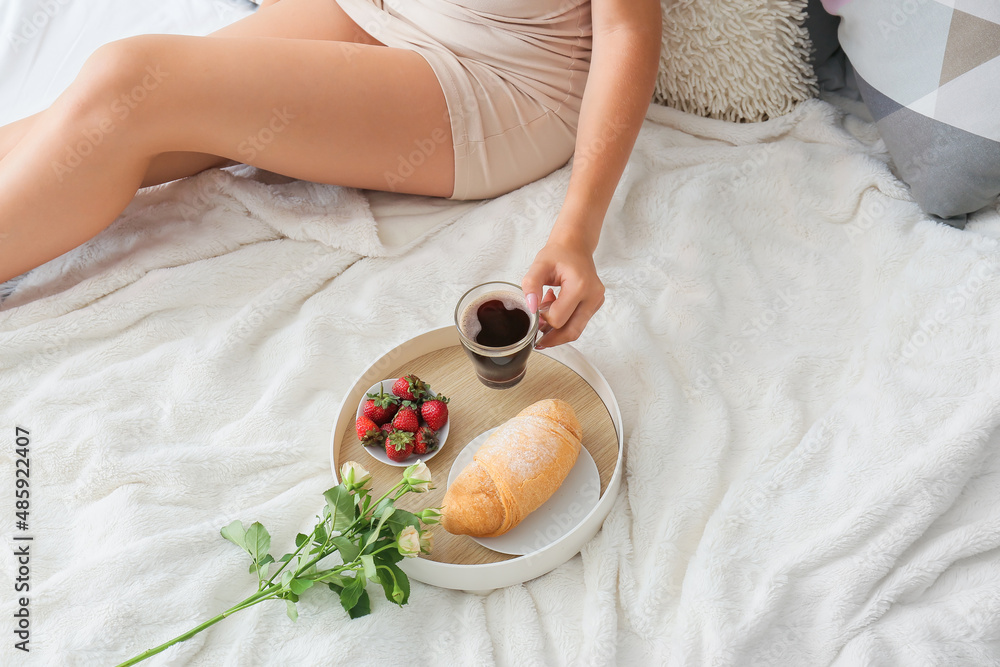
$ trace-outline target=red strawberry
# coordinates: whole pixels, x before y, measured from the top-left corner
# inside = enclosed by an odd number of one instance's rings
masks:
[[[403,461],[410,456],[414,448],[415,443],[413,434],[405,431],[394,431],[388,437],[385,444],[387,456],[392,460],[398,462]]]
[[[421,428],[417,431],[415,440],[414,453],[420,455],[424,454],[437,448],[438,443],[438,439],[434,430],[426,426]]]
[[[356,420],[356,430],[359,441],[365,446],[376,445],[381,445],[384,441],[385,436],[378,425],[373,422],[369,417],[363,415]]]
[[[426,393],[426,384],[412,374],[398,378],[393,385],[392,389],[392,393],[405,400],[412,401],[419,401]]]
[[[450,401],[448,398],[442,395],[437,395],[431,397],[422,404],[421,409],[421,414],[424,420],[431,429],[437,431],[444,427],[448,420],[448,409],[446,404]]]
[[[381,430],[386,437],[395,430],[394,428],[391,422],[387,422],[381,426]]]
[[[419,418],[416,410],[414,404],[405,401],[403,407],[401,407],[392,421],[393,429],[412,433],[416,433],[419,428]]]
[[[363,408],[363,414],[379,425],[389,422],[396,413],[399,407],[397,398],[391,394],[388,394],[380,387],[379,393],[369,393]]]

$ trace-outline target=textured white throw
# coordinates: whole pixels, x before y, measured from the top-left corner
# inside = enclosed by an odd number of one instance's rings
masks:
[[[713,118],[738,121],[761,121],[788,113],[799,103],[816,96],[816,78],[810,58],[812,44],[805,22],[807,0],[661,0],[663,20],[661,58],[654,99],[670,107]]]
[[[891,175],[870,127],[815,100],[776,121],[740,126],[653,107],[609,214],[596,261],[609,290],[606,304],[578,344],[616,390],[626,424],[627,479],[604,529],[578,556],[545,577],[482,597],[414,583],[410,605],[400,609],[374,594],[372,615],[351,622],[332,595],[316,588],[305,593],[294,625],[279,602],[253,607],[151,660],[154,665],[718,665],[995,664],[1000,658],[1000,458],[993,430],[1000,416],[1000,256],[995,215],[961,231],[926,220]],[[246,556],[218,534],[234,518],[268,525],[279,556],[311,522],[332,479],[328,461],[330,432],[339,400],[372,359],[418,332],[448,323],[455,300],[471,284],[497,278],[518,281],[547,234],[568,181],[568,167],[511,195],[462,210],[459,219],[390,246],[358,191],[277,179],[248,168],[231,168],[142,192],[119,221],[87,245],[28,275],[0,310],[0,497],[4,555],[0,557],[0,664],[111,665],[178,634],[250,594]],[[31,654],[13,650],[14,426],[31,432]]]

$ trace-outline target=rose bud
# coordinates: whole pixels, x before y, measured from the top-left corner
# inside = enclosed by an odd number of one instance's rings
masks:
[[[433,543],[433,534],[429,531],[420,531],[419,536],[420,552],[426,554],[430,554]]]

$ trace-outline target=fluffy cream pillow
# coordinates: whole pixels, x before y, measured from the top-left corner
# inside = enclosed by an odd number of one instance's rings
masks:
[[[800,102],[816,95],[816,79],[810,60],[811,43],[804,23],[807,0],[661,0],[663,9],[663,43],[660,69],[654,97],[656,102],[691,113],[724,120],[751,122],[764,120],[788,113]]]

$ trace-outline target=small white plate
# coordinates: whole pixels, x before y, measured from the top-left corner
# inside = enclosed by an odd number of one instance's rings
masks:
[[[439,441],[437,448],[425,454],[420,455],[412,454],[406,459],[402,461],[394,461],[387,456],[384,446],[375,447],[371,446],[364,447],[365,451],[374,458],[388,465],[399,467],[406,467],[416,463],[418,459],[425,462],[437,454],[443,447],[450,429],[451,418],[449,414],[449,419],[441,430],[436,433]],[[363,413],[364,404],[368,400],[367,393],[378,393],[381,389],[390,394],[396,378],[381,380],[368,389],[358,406],[355,417],[356,421]]]
[[[490,538],[470,538],[488,549],[512,555],[528,555],[553,543],[574,529],[591,511],[597,504],[600,498],[600,477],[596,464],[586,448],[581,447],[577,460],[562,484],[544,504],[525,518],[521,523],[503,535]],[[473,461],[474,454],[497,428],[486,431],[475,438],[458,454],[449,472],[448,484],[449,488],[464,468]]]

